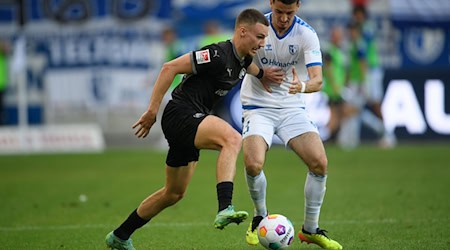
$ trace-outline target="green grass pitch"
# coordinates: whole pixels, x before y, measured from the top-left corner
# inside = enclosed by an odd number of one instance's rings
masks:
[[[164,184],[164,169],[165,153],[142,149],[109,150],[101,154],[81,154],[0,156],[0,249],[105,249],[104,236],[122,222],[141,200]],[[329,174],[326,194],[319,225],[329,231],[329,236],[337,240],[347,249],[450,249],[450,145],[404,145],[392,150],[384,150],[366,145],[352,151],[344,151],[331,145],[327,146],[329,162]],[[252,247],[246,245],[244,237],[248,222],[238,226],[234,224],[221,231],[213,228],[213,220],[217,211],[215,183],[215,163],[218,152],[202,150],[199,164],[184,199],[161,213],[132,236],[136,249],[264,249],[260,246]],[[294,154],[281,147],[274,147],[268,154],[265,172],[268,179],[268,205],[270,213],[281,213],[293,221],[296,231],[301,227],[303,215],[303,188],[307,168]],[[252,211],[252,207],[245,183],[242,156],[238,159],[233,202],[237,209]],[[303,244],[297,238],[289,249],[319,249],[315,246]],[[80,195],[86,195],[87,201],[80,201]]]

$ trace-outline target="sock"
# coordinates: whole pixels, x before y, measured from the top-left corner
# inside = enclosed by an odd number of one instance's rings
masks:
[[[219,206],[219,210],[217,211],[222,211],[222,210],[227,208],[228,206],[232,204],[233,186],[233,182],[221,182],[216,185],[217,194]]]
[[[360,144],[360,134],[361,124],[360,119],[358,115],[354,115],[354,116],[348,118],[342,121],[339,131],[337,135],[337,144],[345,149],[353,149]]]
[[[364,110],[361,115],[361,119],[364,124],[370,128],[380,136],[382,136],[385,132],[383,121],[373,113],[372,112],[368,110]]]
[[[266,193],[267,181],[265,175],[263,171],[261,171],[260,174],[254,177],[250,176],[251,175],[246,174],[246,178],[248,189],[250,193],[254,206],[254,216],[263,216],[263,217],[267,216],[266,197]]]
[[[137,209],[135,209],[123,223],[115,230],[114,231],[114,235],[123,240],[128,240],[135,230],[141,227],[146,224],[149,220],[142,219],[137,213]]]
[[[305,203],[304,222],[304,226],[303,224],[305,230],[311,233],[315,233],[317,228],[320,226],[318,224],[320,212],[321,206],[323,202],[324,197],[326,188],[326,180],[327,176],[320,176],[315,174],[311,172],[308,172],[305,184]]]

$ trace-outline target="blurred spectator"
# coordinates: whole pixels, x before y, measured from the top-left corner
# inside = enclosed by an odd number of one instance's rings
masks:
[[[369,97],[367,91],[368,66],[369,64],[367,56],[368,50],[368,45],[362,35],[362,31],[359,24],[356,22],[350,22],[348,29],[350,37],[349,66],[349,78],[348,87],[343,94],[343,98],[348,102],[359,109],[359,115],[346,120],[342,125],[342,133],[340,133],[338,140],[341,145],[350,148],[357,146],[360,142],[360,138],[359,138],[361,122],[373,130],[378,136],[380,138],[379,145],[386,148],[394,146],[395,140],[392,136],[387,133],[382,120],[371,111],[366,108],[368,103]]]
[[[367,72],[365,88],[364,90],[368,99],[367,98],[367,103],[376,115],[382,120],[381,107],[381,103],[383,92],[383,71],[379,62],[378,51],[375,36],[375,27],[373,23],[367,19],[367,12],[365,7],[360,6],[356,6],[353,10],[352,20],[355,24],[360,29],[360,33],[362,37],[361,42],[363,42],[365,47]]]
[[[172,60],[176,58],[185,53],[185,51],[183,51],[183,47],[182,43],[178,38],[177,33],[175,29],[171,27],[166,27],[166,28],[162,30],[161,37],[161,39],[164,45],[165,49],[165,62],[171,61]],[[169,88],[169,92],[170,92],[181,82],[182,76],[183,75],[177,74],[174,79],[170,87]]]
[[[379,61],[379,54],[377,46],[376,33],[376,27],[374,22],[368,18],[367,7],[363,5],[358,5],[353,8],[352,15],[352,20],[358,27],[366,52],[366,73],[364,86],[363,90],[368,102],[366,104],[375,115],[383,122],[383,116],[381,110],[381,105],[384,91],[383,88],[383,83],[384,71]],[[390,147],[395,144],[395,135],[386,132],[381,142],[381,146]],[[384,123],[383,128],[384,130]]]
[[[0,40],[0,125],[3,125],[5,121],[5,114],[4,109],[5,111],[4,102],[4,98],[7,87],[8,81],[9,81],[8,72],[8,62],[9,46],[6,40]]]
[[[369,0],[351,0],[351,2],[353,6],[354,7],[358,6],[367,7]]]
[[[204,23],[203,29],[204,35],[200,38],[199,45],[201,47],[211,44],[231,39],[232,35],[230,33],[223,30],[220,24],[217,20],[209,20]]]
[[[330,110],[330,119],[327,126],[330,139],[334,138],[340,127],[341,122],[351,116],[357,114],[357,109],[344,101],[342,97],[342,91],[345,86],[346,80],[346,56],[343,50],[342,45],[344,33],[342,26],[335,26],[331,28],[331,33],[330,42],[324,56],[324,86],[323,91],[328,97],[328,103]]]

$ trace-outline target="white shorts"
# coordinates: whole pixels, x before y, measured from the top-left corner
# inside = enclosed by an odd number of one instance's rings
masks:
[[[353,82],[349,82],[348,86],[344,87],[341,94],[345,102],[354,107],[361,109],[365,106],[367,102],[367,98],[366,94],[362,89],[362,87],[358,84]]]
[[[367,80],[368,82],[364,85],[366,89],[365,90],[366,95],[367,97],[367,101],[372,102],[381,102],[383,97],[383,76],[384,78],[383,70],[380,68],[372,68],[368,70]]]
[[[275,109],[271,108],[256,108],[258,109],[244,110],[243,115],[243,127],[242,132],[243,138],[253,135],[258,135],[263,137],[269,148],[272,144],[273,136],[277,135],[286,146],[290,139],[307,132],[314,132],[319,134],[317,127],[310,118],[307,112],[304,108]]]

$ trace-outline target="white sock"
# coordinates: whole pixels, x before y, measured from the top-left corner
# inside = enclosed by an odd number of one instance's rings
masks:
[[[250,176],[251,175],[246,174],[246,178],[248,189],[254,205],[254,216],[261,216],[265,217],[267,215],[266,200],[266,191],[267,183],[266,178],[263,171],[261,171],[260,174],[254,177]]]
[[[343,121],[342,121],[340,130],[339,131],[337,137],[337,144],[345,149],[353,149],[359,145],[360,141],[360,134],[361,124],[360,119],[358,115],[354,115],[354,116],[348,118]]]
[[[318,224],[321,206],[323,201],[326,189],[326,180],[327,176],[320,176],[315,174],[311,172],[308,172],[307,175],[304,192],[305,198],[304,223],[304,229],[309,232],[314,233],[319,226]]]
[[[384,134],[385,130],[384,125],[382,120],[370,111],[368,110],[364,110],[361,115],[361,119],[363,123],[374,131],[379,135],[381,136]]]

